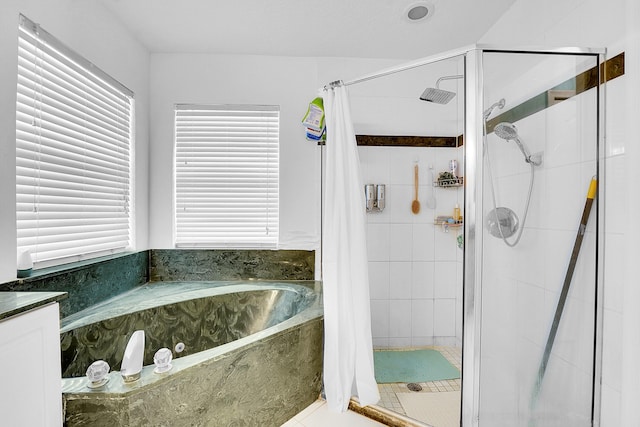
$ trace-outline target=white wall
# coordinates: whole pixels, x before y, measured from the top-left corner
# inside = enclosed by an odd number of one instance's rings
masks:
[[[135,92],[136,121],[135,150],[135,222],[136,248],[147,249],[147,235],[148,135],[148,53],[100,3],[95,1],[53,0],[4,0],[0,5],[0,55],[3,59],[0,68],[0,195],[3,201],[0,205],[0,283],[16,278],[15,152],[15,123],[17,72],[17,46],[18,14],[22,13],[74,50]]]
[[[279,105],[281,118],[280,139],[280,248],[319,249],[319,214],[320,210],[319,183],[320,172],[319,147],[314,143],[306,140],[301,120],[309,103],[314,97],[319,86],[316,61],[309,58],[296,58],[222,55],[154,54],[151,58],[151,72],[150,76],[151,98],[152,145],[150,155],[151,170],[150,189],[150,246],[154,248],[173,248],[172,234],[173,202],[172,196],[173,180],[173,106],[178,103],[241,104],[256,104]]]
[[[638,182],[638,168],[626,165],[637,165],[640,155],[637,149],[637,131],[634,125],[639,112],[637,97],[640,79],[638,67],[638,31],[640,27],[640,11],[635,0],[615,0],[608,2],[589,0],[571,0],[535,2],[518,0],[511,8],[480,41],[481,43],[519,45],[607,47],[609,58],[625,50],[627,68],[624,76],[607,84],[606,114],[607,120],[606,130],[604,182],[605,222],[604,346],[603,363],[602,412],[601,425],[608,427],[637,425],[637,412],[634,406],[640,397],[637,382],[624,380],[633,373],[639,373],[636,367],[639,354],[638,322],[637,295],[634,277],[638,274],[633,267],[638,258],[637,240],[640,235],[631,212],[640,199],[629,182]],[[628,296],[636,296],[633,301]],[[629,403],[621,406],[621,401]]]
[[[623,244],[624,254],[618,250],[609,257],[610,268],[606,270],[609,280],[618,285],[612,285],[612,292],[608,293],[606,302],[612,313],[607,321],[610,331],[607,335],[611,338],[609,361],[607,365],[609,372],[605,378],[607,382],[607,394],[603,396],[603,420],[606,412],[607,425],[634,425],[637,421],[637,404],[640,399],[640,366],[637,362],[640,357],[640,311],[637,304],[640,299],[640,287],[635,279],[638,271],[637,261],[640,257],[640,248],[637,241],[640,236],[640,222],[636,221],[635,213],[640,211],[640,196],[632,196],[635,186],[629,185],[613,192],[612,196],[619,202],[617,207],[626,208],[622,218],[629,225],[622,233],[618,233],[618,242],[613,235],[609,245]],[[612,133],[616,129],[612,126],[618,123],[621,127],[615,139],[624,150],[622,174],[624,183],[640,183],[640,170],[637,166],[640,161],[640,146],[635,128],[636,118],[640,116],[640,97],[634,95],[640,93],[640,20],[640,2],[633,0],[626,1],[626,72],[629,77],[621,89],[627,95],[619,95],[624,101],[623,105],[617,107],[614,111],[619,120],[608,127]],[[621,334],[615,333],[616,329],[623,329]],[[622,352],[621,360],[616,357]]]

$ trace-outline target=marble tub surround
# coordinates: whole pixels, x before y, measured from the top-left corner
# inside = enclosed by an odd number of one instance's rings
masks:
[[[130,426],[215,426],[278,427],[316,400],[321,389],[322,349],[322,319],[316,318],[245,346],[237,341],[197,355],[200,362],[183,359],[175,360],[173,369],[168,374],[154,374],[151,367],[144,367],[141,380],[126,386],[117,373],[112,373],[106,387],[110,392],[89,391],[83,384],[71,388],[68,382],[80,380],[63,380],[65,411],[65,423],[66,427],[85,426],[97,427]],[[195,365],[196,369],[188,369],[187,364]]]
[[[178,354],[174,352],[174,359],[197,353],[250,335],[278,324],[310,307],[317,302],[318,294],[313,287],[301,283],[259,282],[244,284],[237,282],[156,282],[139,287],[63,319],[61,329],[62,377],[83,377],[89,364],[97,360],[105,360],[113,370],[119,370],[122,356],[131,333],[138,329],[145,329],[144,365],[153,365],[153,355],[159,349],[165,347],[173,350],[178,343],[184,343],[184,350]]]
[[[0,292],[0,321],[15,315],[20,314],[38,307],[54,302],[59,302],[67,298],[67,293],[63,292]]]
[[[183,281],[206,280],[245,280],[249,279],[272,280],[314,280],[315,251],[297,250],[211,250],[189,249],[155,249],[150,251],[150,262],[149,281]]]
[[[0,284],[0,296],[8,301],[14,297],[13,292],[67,292],[68,298],[59,301],[63,328],[76,326],[90,315],[95,322],[100,316],[97,312],[104,309],[110,318],[117,306],[139,309],[144,301],[155,306],[167,304],[159,295],[150,292],[165,288],[167,299],[171,294],[198,300],[197,292],[223,293],[222,287],[236,285],[239,278],[251,281],[240,286],[256,287],[270,305],[288,300],[268,289],[296,286],[308,305],[300,311],[288,310],[293,316],[280,322],[249,303],[247,312],[257,318],[263,316],[263,328],[248,328],[246,333],[238,333],[235,326],[222,329],[218,336],[227,335],[235,340],[190,354],[189,350],[173,359],[171,371],[156,375],[152,363],[144,366],[140,380],[125,384],[117,371],[111,371],[107,384],[100,388],[90,390],[86,377],[62,378],[65,426],[142,426],[155,425],[190,426],[194,425],[279,426],[317,399],[321,388],[323,315],[320,283],[314,281],[314,251],[210,250],[152,250],[111,256],[38,271],[28,278]],[[147,329],[147,325],[177,323],[167,311],[161,322],[152,315],[133,324],[127,324],[121,334],[125,341],[135,329]],[[191,318],[181,322],[192,326],[182,328],[183,333],[201,334],[201,329],[192,325],[198,321]],[[235,312],[222,304],[215,311],[220,319]],[[101,341],[100,337],[89,332],[84,335],[87,340]],[[101,318],[107,325],[115,325],[123,319],[111,319]],[[157,346],[161,345],[156,336],[147,333],[147,338]],[[163,283],[159,281],[170,278],[191,283]],[[95,361],[103,356],[86,351]],[[122,357],[122,351],[117,351],[115,367]],[[116,338],[108,338],[107,344],[115,344]],[[88,364],[73,373],[85,372]],[[312,303],[308,299],[309,291],[313,291]],[[167,338],[163,332],[158,334],[161,340]],[[169,336],[172,345],[177,337]],[[214,278],[225,282],[211,283]],[[134,294],[140,297],[134,304]]]
[[[137,426],[158,425],[187,426],[196,425],[279,426],[317,399],[321,385],[322,357],[322,307],[317,282],[303,283],[253,283],[242,285],[251,288],[279,289],[286,288],[296,289],[310,305],[291,317],[267,328],[219,346],[174,359],[171,371],[161,374],[153,373],[154,366],[144,366],[140,380],[133,383],[124,383],[118,372],[110,372],[109,382],[100,389],[88,389],[86,378],[63,378],[63,397],[65,404],[65,426],[107,426],[120,425]],[[233,288],[233,283],[213,287],[206,283],[186,283],[182,293],[221,291],[225,287]],[[175,293],[181,288],[173,284],[148,284],[148,289],[165,287],[167,291]],[[127,299],[121,300],[123,307]]]
[[[148,275],[149,255],[147,250],[139,252],[110,256],[46,269],[38,270],[30,277],[6,283],[0,285],[0,291],[27,292],[68,292],[68,297],[60,302],[60,314],[63,318],[92,305],[97,304],[114,296],[146,283]]]

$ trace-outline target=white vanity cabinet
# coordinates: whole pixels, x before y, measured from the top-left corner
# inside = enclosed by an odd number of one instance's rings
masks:
[[[62,426],[62,414],[59,307],[57,302],[48,302],[42,305],[0,319],[0,425],[16,427],[49,426]]]

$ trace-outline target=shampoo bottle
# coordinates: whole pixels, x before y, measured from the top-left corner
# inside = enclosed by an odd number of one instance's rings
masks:
[[[453,219],[457,222],[459,222],[461,218],[460,209],[458,204],[456,202],[453,213]]]

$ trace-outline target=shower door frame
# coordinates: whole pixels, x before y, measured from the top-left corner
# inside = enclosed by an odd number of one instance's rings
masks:
[[[596,282],[594,356],[592,390],[592,426],[598,426],[600,417],[602,334],[604,254],[604,240],[599,236],[604,227],[604,205],[603,201],[604,175],[604,93],[602,89],[601,66],[606,59],[606,49],[580,48],[562,48],[554,49],[536,48],[516,49],[485,45],[478,45],[464,52],[465,121],[464,130],[465,182],[465,225],[463,300],[463,335],[461,427],[478,427],[480,422],[480,370],[482,286],[483,236],[482,232],[484,163],[483,158],[483,101],[484,97],[483,64],[483,56],[484,52],[499,53],[530,54],[553,54],[597,56],[598,78],[596,105],[597,111],[596,139],[597,147],[596,175],[598,180],[597,202],[596,249],[597,253]]]

